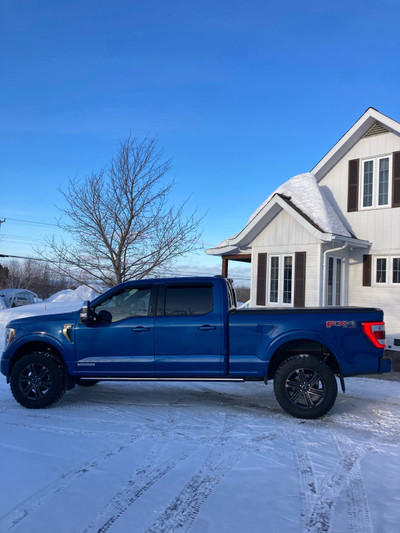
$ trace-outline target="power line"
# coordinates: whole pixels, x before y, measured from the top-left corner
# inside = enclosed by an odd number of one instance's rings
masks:
[[[42,258],[36,258],[23,256],[13,255],[4,254],[0,254],[0,258],[12,258],[28,260],[39,261],[48,262],[52,262]]]
[[[54,227],[58,227],[56,224],[27,220],[11,218],[6,218],[8,219],[4,219],[3,222],[8,221],[10,221],[22,223],[29,225],[49,226]]]
[[[44,240],[38,238],[32,237],[23,236],[6,234],[2,234],[2,237],[9,240],[16,240],[25,241],[30,243],[33,242],[43,243],[46,241],[42,241]]]

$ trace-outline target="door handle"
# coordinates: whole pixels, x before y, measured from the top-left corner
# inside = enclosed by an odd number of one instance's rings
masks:
[[[208,331],[215,330],[216,328],[216,326],[208,325],[203,325],[198,327],[198,330],[203,331]]]
[[[149,331],[149,329],[148,327],[140,326],[136,326],[138,327],[133,327],[132,330],[133,332],[142,333],[140,332],[145,332]]]

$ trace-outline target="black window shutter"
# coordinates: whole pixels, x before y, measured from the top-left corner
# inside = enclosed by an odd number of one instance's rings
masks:
[[[372,270],[372,256],[370,255],[363,255],[363,286],[371,286]]]
[[[295,252],[295,267],[294,300],[294,307],[305,307],[305,291],[306,269],[306,252]]]
[[[256,300],[256,304],[265,306],[266,302],[266,290],[267,268],[267,253],[258,253],[257,277],[257,285]]]
[[[359,159],[349,160],[348,177],[348,206],[347,211],[350,212],[358,211],[359,182]]]
[[[392,207],[400,207],[400,152],[394,152],[393,155],[393,162],[392,183]]]

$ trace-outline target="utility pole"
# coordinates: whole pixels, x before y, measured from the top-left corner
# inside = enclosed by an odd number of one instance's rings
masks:
[[[1,229],[1,225],[7,220],[5,218],[3,219],[0,218],[0,231]]]
[[[1,225],[7,220],[5,218],[3,219],[0,218],[0,231],[1,229]]]

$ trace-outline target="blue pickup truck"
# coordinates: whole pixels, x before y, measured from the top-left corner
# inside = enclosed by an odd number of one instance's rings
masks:
[[[15,399],[26,408],[41,408],[50,406],[76,385],[90,386],[102,381],[131,380],[267,381],[273,379],[276,398],[283,409],[293,416],[301,418],[317,418],[328,412],[336,401],[338,376],[344,392],[344,377],[359,374],[390,372],[390,360],[384,359],[385,331],[382,311],[374,308],[269,308],[237,309],[234,290],[230,281],[222,277],[134,280],[116,286],[75,312],[18,319],[7,324],[6,346],[1,359],[1,372],[6,376]]]

